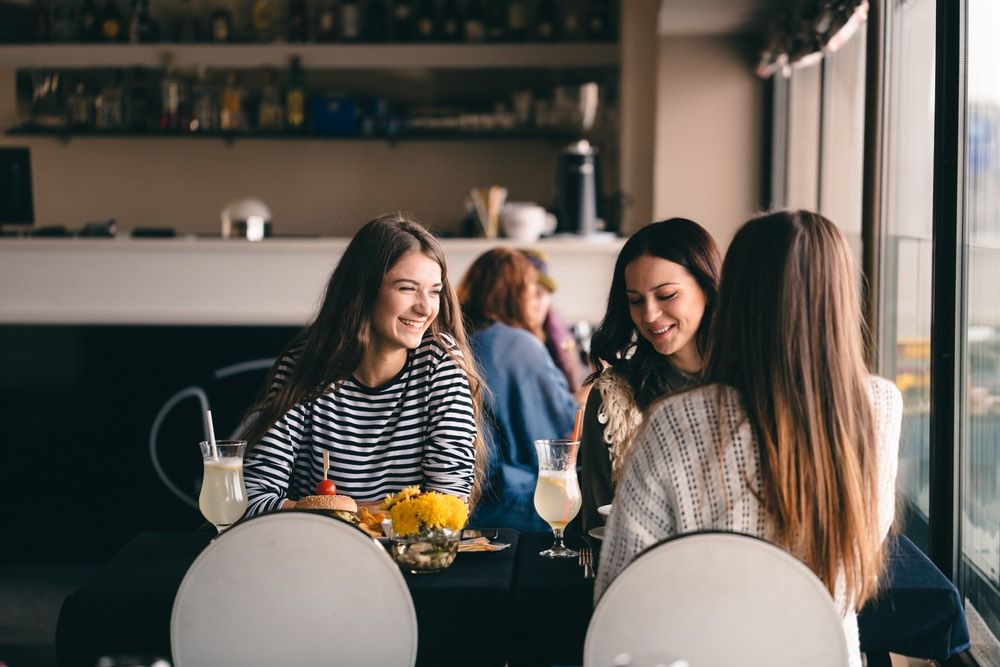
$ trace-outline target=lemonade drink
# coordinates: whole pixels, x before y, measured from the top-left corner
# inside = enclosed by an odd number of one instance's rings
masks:
[[[247,497],[243,475],[243,463],[241,457],[221,457],[217,459],[204,461],[204,476],[199,501],[199,507],[203,516],[220,530],[229,526],[241,518],[247,507]]]
[[[540,470],[534,497],[535,508],[541,518],[547,522],[553,529],[563,529],[577,514],[581,506],[581,493],[575,470],[563,471],[554,471]]]

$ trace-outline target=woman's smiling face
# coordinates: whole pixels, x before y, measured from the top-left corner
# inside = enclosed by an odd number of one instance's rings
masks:
[[[659,354],[669,357],[676,367],[685,372],[695,372],[701,369],[702,362],[697,347],[697,333],[706,305],[705,295],[693,277],[683,266],[665,259],[643,254],[627,265],[624,272],[630,315],[637,332],[648,341]]]
[[[385,274],[372,319],[375,344],[384,350],[414,349],[419,346],[424,334],[439,313],[442,285],[442,271],[436,261],[420,251],[410,251],[401,257],[397,263]]]

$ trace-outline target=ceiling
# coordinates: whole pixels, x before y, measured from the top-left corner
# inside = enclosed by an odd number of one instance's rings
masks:
[[[754,34],[763,32],[767,25],[768,19],[788,6],[790,0],[661,0],[658,28],[659,35],[679,36],[743,34]]]

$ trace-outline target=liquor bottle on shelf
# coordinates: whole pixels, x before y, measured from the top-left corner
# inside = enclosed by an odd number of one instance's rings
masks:
[[[222,92],[220,108],[220,119],[219,128],[224,132],[233,132],[245,129],[246,122],[243,110],[243,101],[244,91],[238,84],[235,72],[230,72],[227,79],[227,83]]]
[[[76,13],[71,0],[55,0],[51,6],[50,11],[49,36],[52,42],[73,42],[78,40]]]
[[[175,41],[182,43],[188,43],[200,41],[200,32],[198,23],[198,19],[192,7],[192,0],[180,0],[179,10],[175,25]]]
[[[284,124],[284,112],[274,72],[269,69],[266,74],[264,85],[261,92],[257,116],[257,125],[259,129],[269,131],[280,131]]]
[[[307,11],[306,0],[289,0],[288,4],[287,23],[287,40],[290,42],[305,42],[307,38]]]
[[[555,0],[538,0],[536,11],[535,27],[534,34],[537,39],[543,41],[551,41],[559,38],[559,21],[557,8]]]
[[[360,0],[341,0],[339,7],[339,30],[340,38],[344,41],[352,42],[357,41],[361,38],[362,26],[362,14]]]
[[[103,87],[94,100],[95,116],[94,125],[99,130],[106,131],[119,130],[124,126],[123,107],[122,75],[120,71],[115,74],[112,81]]]
[[[83,42],[95,42],[98,38],[98,12],[96,3],[92,0],[82,0],[77,10],[77,14],[76,18],[78,35],[79,40]]]
[[[441,25],[441,36],[443,40],[449,42],[460,41],[462,38],[462,17],[457,0],[445,0],[442,10]]]
[[[433,0],[416,0],[414,11],[414,19],[416,39],[420,41],[426,42],[437,41],[440,37],[438,26],[438,18],[436,14]]]
[[[609,0],[589,0],[587,11],[587,37],[592,40],[606,40],[611,39],[611,9]]]
[[[512,40],[519,41],[527,38],[528,28],[528,4],[527,0],[511,0],[507,3],[506,22],[506,27],[507,37]]]
[[[212,42],[227,42],[232,40],[233,34],[233,25],[232,16],[229,10],[220,6],[214,10],[210,16],[210,37]]]
[[[115,0],[107,0],[99,19],[100,40],[107,42],[113,42],[122,41],[124,37],[124,32],[123,18]]]
[[[91,129],[93,126],[93,100],[87,90],[86,85],[82,82],[78,82],[75,86],[73,92],[67,97],[66,112],[66,125],[71,128],[78,129]]]
[[[152,96],[148,79],[147,70],[137,67],[130,71],[125,78],[123,105],[123,126],[133,131],[145,131],[149,129],[149,121],[154,112]]]
[[[144,43],[159,41],[159,27],[153,20],[150,15],[149,8],[149,0],[133,0],[133,12],[129,23],[128,36],[128,41],[135,43]]]
[[[368,0],[365,6],[364,19],[364,28],[362,36],[365,41],[374,42],[382,42],[386,41],[389,35],[389,18],[386,9],[385,0]]]
[[[291,60],[288,85],[285,98],[285,124],[290,131],[301,132],[305,130],[306,124],[306,94],[305,75],[299,57],[293,56]]]
[[[415,36],[414,21],[414,9],[410,0],[392,0],[391,13],[391,40],[397,42],[412,42]]]
[[[159,131],[170,132],[176,132],[185,129],[189,126],[189,97],[186,83],[176,70],[171,57],[166,57],[163,74],[160,84],[160,112],[158,125]]]
[[[485,40],[486,34],[485,15],[482,7],[482,3],[478,0],[469,0],[463,22],[463,39],[468,42],[481,42]]]
[[[486,40],[494,42],[498,42],[505,41],[507,37],[507,15],[504,7],[501,3],[495,2],[486,2],[484,9],[484,17]]]
[[[260,42],[269,42],[273,40],[274,36],[275,10],[274,12],[273,0],[253,0],[251,12],[251,23],[254,39]]]
[[[577,41],[584,38],[586,29],[584,13],[584,8],[581,0],[563,0],[562,5],[562,12],[561,31],[562,39],[569,41]]]
[[[33,42],[48,42],[50,39],[50,24],[49,7],[45,4],[43,0],[36,0],[32,7],[31,24],[31,29],[32,33],[31,38]]]
[[[214,89],[208,81],[206,67],[202,66],[198,69],[197,77],[192,87],[192,115],[189,127],[190,132],[212,132],[219,129],[220,114]]]
[[[336,3],[336,0],[320,0],[316,12],[314,32],[316,41],[321,42],[333,42],[337,40],[339,27],[339,8]]]

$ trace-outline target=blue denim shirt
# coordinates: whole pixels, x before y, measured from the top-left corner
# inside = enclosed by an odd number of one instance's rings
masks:
[[[547,530],[547,526],[535,512],[533,498],[537,477],[537,457],[533,440],[569,437],[573,428],[577,405],[564,377],[541,342],[527,331],[500,323],[494,323],[474,333],[471,339],[472,352],[489,390],[485,397],[484,432],[490,451],[487,473],[488,483],[471,521],[475,525],[486,527],[511,527],[522,531]]]

